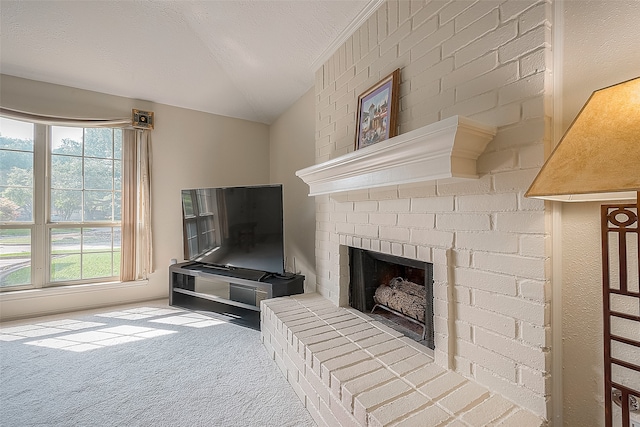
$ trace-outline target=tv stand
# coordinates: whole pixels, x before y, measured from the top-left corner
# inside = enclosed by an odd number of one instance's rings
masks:
[[[231,322],[258,329],[260,325],[260,302],[264,299],[303,293],[304,275],[294,275],[282,277],[252,270],[219,268],[210,265],[191,262],[186,262],[169,266],[170,280],[169,304],[191,309],[217,312],[228,317]]]
[[[205,264],[194,262],[188,262],[183,264],[182,263],[184,269],[199,271],[207,273],[220,275],[254,281],[262,281],[263,278],[269,277],[269,273],[255,270],[236,268],[232,268],[224,266],[220,266],[209,264]]]

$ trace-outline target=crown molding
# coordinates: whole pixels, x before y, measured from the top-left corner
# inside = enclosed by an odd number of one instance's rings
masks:
[[[354,19],[325,50],[311,65],[311,68],[314,73],[331,57],[348,38],[352,36],[355,31],[361,27],[366,21],[386,0],[370,0]]]

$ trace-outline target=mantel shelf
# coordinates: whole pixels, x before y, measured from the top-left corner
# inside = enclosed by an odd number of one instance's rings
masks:
[[[309,185],[310,190],[309,195],[314,196],[346,191],[361,190],[385,186],[429,181],[448,178],[477,179],[476,161],[496,133],[497,129],[461,116],[454,116],[316,165],[297,171],[296,175]]]

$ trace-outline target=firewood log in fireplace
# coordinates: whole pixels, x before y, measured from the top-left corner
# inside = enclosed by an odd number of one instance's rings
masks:
[[[426,297],[426,291],[425,287],[398,277],[390,281],[388,285],[384,284],[378,287],[375,292],[374,297],[375,303],[384,306],[401,313],[408,317],[418,321],[423,324],[425,323]]]

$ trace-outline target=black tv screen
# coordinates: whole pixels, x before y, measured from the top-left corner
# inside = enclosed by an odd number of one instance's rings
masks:
[[[188,260],[220,267],[248,269],[277,274],[284,274],[283,194],[281,185],[253,186],[188,189],[182,191],[184,257]]]

